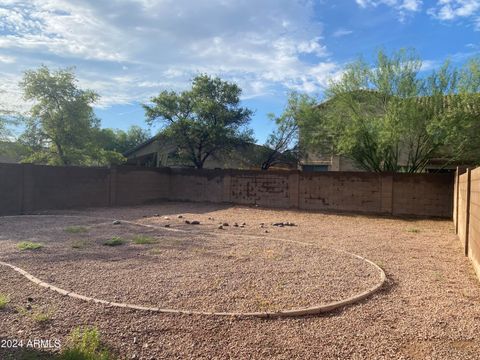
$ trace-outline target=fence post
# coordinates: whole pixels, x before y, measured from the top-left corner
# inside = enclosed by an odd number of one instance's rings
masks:
[[[110,173],[109,198],[109,206],[115,206],[117,203],[117,179],[118,181],[117,172],[117,168],[115,167],[111,167],[110,169]]]
[[[465,256],[468,256],[469,244],[469,233],[470,211],[470,206],[471,174],[471,170],[467,168],[466,176],[467,174],[467,181],[466,185],[467,189],[466,192],[466,196],[465,223]]]
[[[459,187],[460,176],[459,167],[457,166],[455,174],[455,184],[454,193],[455,191],[454,198],[454,218],[455,230],[455,234],[458,234],[458,220],[459,214],[458,216],[459,210]]]

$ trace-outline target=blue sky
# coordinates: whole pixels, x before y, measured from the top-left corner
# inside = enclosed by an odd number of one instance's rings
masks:
[[[266,117],[269,112],[280,114],[290,91],[306,92],[320,97],[329,79],[339,75],[344,65],[361,54],[368,59],[380,48],[391,50],[413,46],[424,60],[424,71],[430,71],[448,58],[458,64],[480,52],[480,0],[316,0],[111,0],[107,1],[87,0],[0,0],[0,106],[24,110],[29,107],[21,99],[18,83],[24,70],[44,64],[52,68],[74,66],[81,86],[97,91],[102,97],[95,109],[104,127],[126,129],[133,124],[145,126],[144,114],[140,104],[164,89],[181,90],[188,87],[190,79],[200,72],[216,75],[239,84],[243,90],[243,104],[256,111],[251,124],[260,143],[274,126]]]

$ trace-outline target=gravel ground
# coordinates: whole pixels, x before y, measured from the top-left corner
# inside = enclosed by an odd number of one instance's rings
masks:
[[[114,224],[96,219],[74,218],[51,216],[7,218],[0,221],[2,232],[0,236],[2,253],[1,260],[18,266],[44,281],[66,290],[101,299],[153,307],[210,312],[247,312],[274,311],[314,306],[344,299],[372,288],[379,282],[380,274],[371,264],[343,252],[257,237],[249,237],[226,233],[208,234],[203,231],[173,232],[161,227],[154,229],[127,223]],[[22,241],[36,241],[44,244],[44,248],[34,251],[20,251],[16,245]],[[125,244],[113,247],[105,246],[104,242],[115,237],[122,239]],[[133,240],[140,236],[152,244],[136,244]]]
[[[9,293],[11,300],[5,310],[0,310],[0,339],[59,339],[64,345],[69,332],[76,326],[87,324],[99,327],[106,344],[121,359],[205,358],[326,359],[478,359],[480,352],[480,285],[453,232],[451,221],[414,220],[271,210],[254,208],[185,203],[165,203],[150,206],[70,212],[96,216],[96,221],[89,220],[82,226],[91,226],[95,235],[94,242],[84,249],[70,249],[79,252],[87,252],[90,245],[99,260],[105,256],[114,262],[125,264],[120,271],[133,274],[137,266],[144,266],[135,258],[150,259],[151,267],[159,270],[173,253],[181,263],[195,264],[204,256],[208,255],[208,269],[215,264],[241,263],[245,257],[254,269],[263,264],[269,269],[268,278],[293,282],[293,266],[299,266],[299,274],[310,271],[315,261],[327,261],[329,248],[343,249],[363,256],[379,264],[387,272],[388,283],[383,290],[365,301],[327,315],[290,319],[243,319],[149,313],[90,304],[68,298],[36,286],[10,269],[0,266],[0,293]],[[186,256],[179,245],[152,252],[158,245],[124,245],[124,249],[112,248],[104,250],[101,244],[102,236],[111,236],[111,225],[102,225],[101,217],[124,219],[191,231],[191,241],[202,242],[207,252]],[[65,220],[56,231],[59,235],[57,241],[49,242],[50,220],[44,219],[45,223],[35,236],[47,246],[30,256],[40,261],[30,261],[5,238],[5,231],[14,219],[0,219],[0,259],[14,261],[30,270],[47,271],[42,262],[58,250],[60,262],[65,261],[66,269],[74,264],[74,258],[63,257],[61,239],[64,235],[65,242],[74,241],[61,229],[67,226],[79,225],[80,218]],[[286,304],[311,300],[311,294],[287,293],[303,286],[308,290],[317,283],[329,284],[322,276],[302,277],[298,287],[289,282],[287,291],[276,292]],[[29,305],[33,308],[30,312],[49,312],[51,320],[42,323],[14,310]],[[305,241],[318,245],[318,250],[295,245],[278,243],[273,238]],[[87,270],[73,267],[69,274],[99,272],[98,276],[104,276],[102,268]],[[178,300],[193,305],[201,305],[181,292],[176,291]],[[11,350],[0,349],[0,359],[21,356]],[[299,226],[287,227],[273,227],[272,222],[292,221]],[[214,293],[224,290],[218,285],[210,296],[220,302],[207,306],[225,306]],[[56,285],[72,277],[51,274]],[[284,273],[276,271],[276,261],[291,267]],[[238,234],[263,236],[264,242],[246,237],[234,237]],[[185,242],[185,233],[178,237],[172,232],[167,238]],[[143,271],[139,277],[147,284],[153,280]],[[236,306],[260,305],[243,299]],[[29,227],[23,226],[15,233],[28,235]],[[183,220],[199,220],[201,225],[186,225]],[[135,230],[123,225],[118,228],[129,234]],[[254,277],[268,286],[269,281],[254,273]],[[372,277],[350,274],[366,282]],[[227,222],[231,225],[218,230],[219,222]],[[184,283],[173,276],[170,281],[179,281],[171,290]],[[231,271],[228,267],[217,274],[228,275]],[[247,224],[244,228],[232,226],[234,222]],[[340,257],[338,263],[349,262],[348,257]],[[228,259],[228,251],[233,250],[234,259]],[[227,288],[234,289],[235,285],[228,281]],[[138,300],[150,301],[147,294]],[[149,229],[136,230],[149,235]],[[273,250],[274,256],[267,255],[266,250]],[[174,295],[168,293],[164,299],[172,299]],[[161,234],[150,232],[162,241]],[[200,290],[205,283],[198,278]],[[214,231],[215,237],[204,233]],[[316,296],[325,296],[320,290]]]

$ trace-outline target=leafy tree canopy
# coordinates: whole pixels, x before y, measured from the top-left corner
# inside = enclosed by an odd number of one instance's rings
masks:
[[[25,125],[26,130],[20,137],[21,142],[32,150],[31,155],[24,159],[25,162],[42,163],[57,165],[102,165],[124,161],[119,153],[102,149],[95,141],[95,135],[99,130],[99,119],[95,116],[92,106],[98,99],[98,95],[93,91],[80,89],[77,84],[73,69],[63,69],[52,71],[45,65],[38,69],[26,71],[20,85],[24,92],[25,100],[34,102]]]
[[[132,149],[150,139],[151,135],[151,132],[133,124],[127,131],[116,129],[105,128],[98,131],[97,140],[100,146],[105,150],[117,152],[122,154]]]
[[[273,132],[269,135],[261,152],[261,169],[266,170],[272,166],[284,164],[296,165],[302,156],[299,145],[299,130],[297,117],[301,116],[305,116],[304,112],[309,111],[315,105],[308,96],[296,93],[290,93],[288,100],[287,105],[281,115],[277,117],[273,114],[269,114],[269,118],[276,122],[276,127]]]
[[[147,123],[151,124],[157,121],[161,122],[164,127],[164,134],[173,139],[177,145],[179,156],[185,158],[197,168],[202,168],[206,160],[211,156],[218,153],[227,154],[236,146],[244,142],[253,141],[252,131],[246,128],[252,115],[252,111],[240,106],[241,89],[236,84],[224,81],[217,77],[211,77],[207,75],[198,75],[193,80],[191,89],[182,92],[168,91],[163,91],[157,96],[151,99],[151,104],[144,105],[147,118]]]
[[[326,92],[328,100],[298,118],[303,141],[309,148],[320,149],[352,158],[359,166],[370,171],[397,171],[418,172],[423,170],[431,158],[440,155],[448,161],[470,158],[480,162],[477,142],[472,137],[472,130],[479,130],[478,93],[480,85],[479,66],[479,59],[474,59],[458,71],[447,61],[443,66],[426,77],[422,77],[420,73],[422,62],[413,50],[401,50],[389,56],[383,51],[378,52],[375,64],[369,65],[361,59],[347,66],[341,78],[332,82]]]

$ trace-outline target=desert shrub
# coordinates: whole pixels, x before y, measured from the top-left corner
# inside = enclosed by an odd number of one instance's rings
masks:
[[[7,304],[8,304],[10,300],[8,296],[4,294],[1,294],[0,292],[0,310],[5,308]]]
[[[37,250],[43,247],[43,245],[39,243],[24,241],[25,242],[20,242],[17,246],[20,250],[24,251],[25,250]]]
[[[72,234],[84,233],[88,232],[88,229],[86,227],[78,226],[71,226],[66,228],[65,227],[65,232]]]
[[[110,239],[105,241],[103,244],[107,246],[117,246],[125,244],[126,241],[123,239],[119,237],[114,237]]]
[[[74,329],[70,336],[69,344],[62,352],[60,356],[60,360],[108,360],[113,359],[107,350],[101,344],[100,334],[97,328],[93,327],[79,328],[80,327]]]

